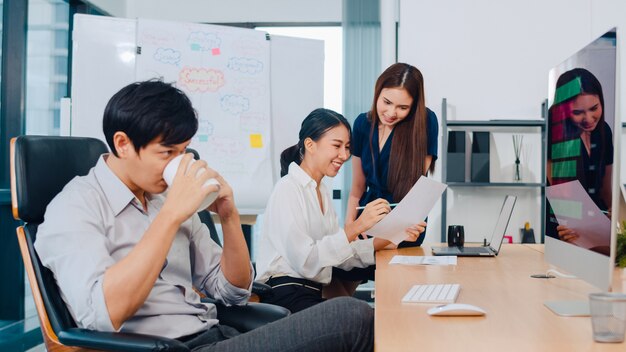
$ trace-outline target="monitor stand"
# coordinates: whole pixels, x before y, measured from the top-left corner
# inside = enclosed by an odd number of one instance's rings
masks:
[[[543,304],[555,314],[561,316],[571,317],[582,316],[590,316],[590,310],[588,301],[545,301]]]

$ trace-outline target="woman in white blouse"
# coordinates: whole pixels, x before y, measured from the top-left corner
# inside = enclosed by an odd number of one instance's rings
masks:
[[[281,179],[276,185],[266,207],[257,261],[258,281],[264,282],[273,287],[273,294],[262,301],[279,305],[296,312],[323,301],[322,286],[329,284],[332,278],[332,267],[338,267],[345,270],[357,267],[366,267],[375,263],[374,251],[388,246],[390,242],[376,238],[355,241],[358,235],[367,230],[383,218],[391,209],[386,199],[377,199],[368,204],[359,218],[344,228],[339,225],[328,190],[322,182],[324,176],[334,177],[350,155],[351,128],[348,122],[342,115],[328,109],[316,109],[308,115],[302,123],[298,143],[281,153]],[[424,230],[420,225],[407,229],[408,240],[415,241]]]

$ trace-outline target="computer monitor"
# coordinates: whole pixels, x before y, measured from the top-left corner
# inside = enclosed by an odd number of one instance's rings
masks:
[[[604,291],[610,291],[615,253],[615,232],[618,214],[620,194],[619,179],[619,138],[621,134],[621,121],[616,119],[617,64],[616,55],[616,30],[612,29],[551,70],[549,76],[547,172],[545,231],[545,257],[548,262]],[[587,301],[575,303],[555,302],[545,304],[550,308],[563,311],[555,313],[566,315],[583,315],[588,309]]]

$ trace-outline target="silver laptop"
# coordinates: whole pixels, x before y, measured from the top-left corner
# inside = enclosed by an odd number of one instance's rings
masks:
[[[515,196],[506,195],[506,196],[494,229],[491,240],[487,246],[477,247],[432,247],[432,253],[436,256],[448,255],[453,256],[485,256],[490,257],[497,256],[500,250],[506,230],[508,226],[516,200]]]

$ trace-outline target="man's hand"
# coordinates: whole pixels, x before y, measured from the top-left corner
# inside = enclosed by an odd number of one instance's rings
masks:
[[[179,222],[182,223],[196,213],[203,200],[212,192],[219,191],[221,187],[217,185],[204,186],[204,183],[211,178],[219,176],[215,171],[207,167],[207,162],[200,160],[196,161],[190,166],[193,156],[192,154],[186,154],[181,161],[171,186],[169,187],[164,205],[162,211],[166,212]]]
[[[233,191],[231,187],[222,176],[215,172],[213,177],[220,183],[218,196],[216,200],[208,209],[213,212],[218,214],[220,217],[225,219],[230,217],[233,215],[238,215],[234,200]],[[214,172],[213,170],[209,169],[210,170]]]

